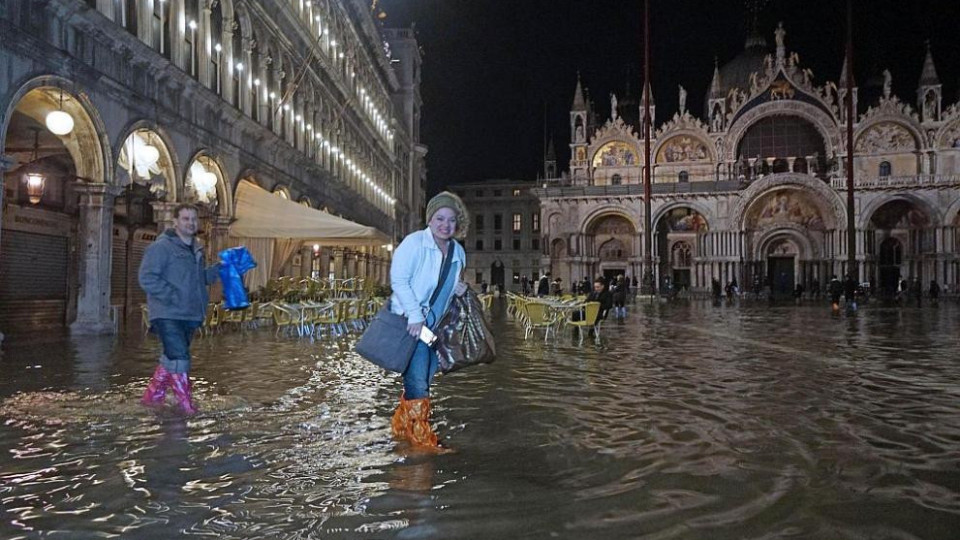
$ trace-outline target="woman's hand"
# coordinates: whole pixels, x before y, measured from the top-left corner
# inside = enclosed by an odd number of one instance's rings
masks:
[[[458,296],[463,296],[465,293],[467,289],[467,284],[461,281],[456,284],[454,289],[454,293]]]
[[[420,333],[422,328],[424,324],[422,321],[418,323],[414,323],[408,324],[408,333],[412,336],[419,339]]]

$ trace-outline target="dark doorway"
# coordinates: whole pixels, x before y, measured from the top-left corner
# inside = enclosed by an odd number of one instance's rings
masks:
[[[501,292],[505,291],[505,274],[503,265],[501,261],[496,261],[491,264],[491,279],[490,286],[497,286]]]
[[[691,284],[691,273],[689,269],[674,269],[672,279],[675,290],[689,289]]]
[[[774,297],[789,297],[792,293],[795,279],[794,270],[794,257],[769,257],[767,262],[768,272],[768,279],[771,286],[771,292]]]
[[[901,274],[900,269],[902,262],[902,245],[900,241],[891,237],[884,240],[880,245],[879,264],[879,285],[881,293],[886,296],[892,296],[896,294]]]

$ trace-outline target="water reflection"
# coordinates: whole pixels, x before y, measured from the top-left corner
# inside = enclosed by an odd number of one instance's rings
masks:
[[[494,323],[502,355],[495,364],[444,377],[435,387],[435,418],[454,455],[427,456],[398,453],[389,435],[389,419],[401,386],[352,354],[349,345],[274,337],[270,330],[198,339],[194,372],[201,415],[186,421],[170,411],[148,412],[135,403],[156,359],[157,343],[133,335],[120,340],[49,338],[40,349],[12,341],[4,344],[5,377],[0,383],[1,538],[122,536],[150,539],[193,534],[232,538],[677,538],[899,538],[954,539],[960,525],[960,368],[955,360],[957,309],[953,304],[925,310],[875,307],[834,315],[822,307],[677,303],[636,307],[624,325],[606,324],[599,346],[566,332],[550,342],[527,340],[502,310]]]

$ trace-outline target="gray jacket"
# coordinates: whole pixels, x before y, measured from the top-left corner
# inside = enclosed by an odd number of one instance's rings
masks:
[[[147,294],[147,301],[150,321],[161,318],[168,319],[196,321],[204,320],[209,296],[207,287],[215,282],[218,276],[219,263],[206,268],[203,247],[195,238],[192,246],[188,246],[181,240],[173,229],[168,229],[157,238],[146,250],[139,271],[139,282],[141,287]]]

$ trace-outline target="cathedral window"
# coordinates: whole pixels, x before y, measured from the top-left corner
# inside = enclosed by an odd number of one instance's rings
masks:
[[[890,161],[882,161],[879,166],[879,176],[884,177],[891,176],[892,172],[892,167]]]
[[[614,185],[621,185],[622,183],[622,179],[621,175],[617,174],[614,174],[611,178],[611,184]]]
[[[689,174],[688,172],[684,170],[679,173],[678,178],[678,182],[682,183],[686,183],[689,182]]]

